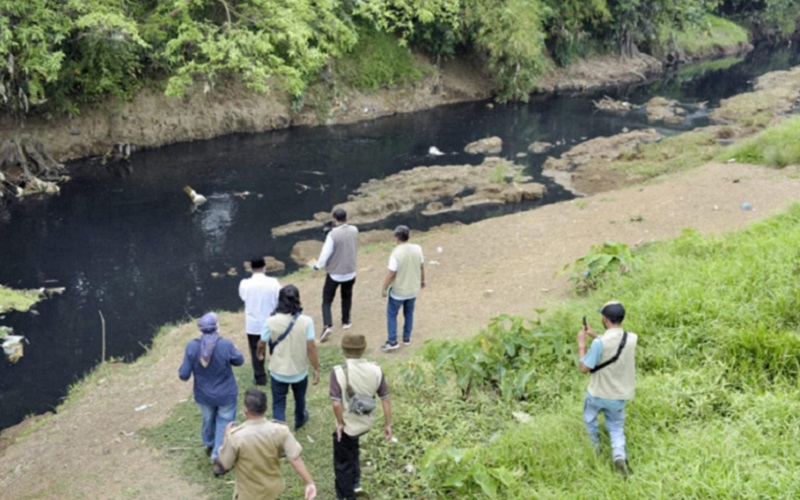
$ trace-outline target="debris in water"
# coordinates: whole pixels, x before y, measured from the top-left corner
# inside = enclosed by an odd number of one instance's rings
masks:
[[[2,345],[4,353],[10,362],[15,363],[24,355],[24,350],[22,341],[25,337],[21,336],[8,334],[4,331],[0,331],[0,339],[3,339]]]
[[[446,154],[441,151],[435,146],[431,146],[428,151],[428,154],[434,156],[440,156]]]
[[[194,191],[191,187],[187,185],[183,189],[190,198],[195,206],[201,205],[207,201],[206,197]]]

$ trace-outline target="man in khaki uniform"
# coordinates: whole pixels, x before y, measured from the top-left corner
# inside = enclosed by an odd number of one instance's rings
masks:
[[[225,439],[218,458],[220,465],[226,470],[237,467],[236,482],[233,499],[242,500],[274,500],[285,490],[286,486],[280,470],[279,458],[283,453],[300,477],[306,482],[305,499],[310,500],[316,498],[316,487],[300,455],[302,448],[286,425],[280,422],[267,421],[264,416],[267,410],[267,398],[265,393],[251,388],[246,394],[244,404],[245,423],[235,427],[230,423],[225,431]]]
[[[388,386],[381,369],[378,365],[361,358],[367,346],[364,335],[349,335],[343,336],[342,347],[346,360],[345,365],[337,365],[331,370],[329,390],[336,422],[336,429],[333,435],[333,444],[336,499],[354,499],[357,493],[363,491],[360,485],[361,473],[359,458],[359,437],[369,431],[375,423],[375,409],[365,414],[352,407],[352,397],[357,394],[360,398],[373,399],[376,393],[381,400],[385,419],[384,438],[389,441],[392,437],[391,420],[391,409]]]

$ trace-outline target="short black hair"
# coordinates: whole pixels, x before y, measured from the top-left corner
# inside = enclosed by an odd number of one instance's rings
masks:
[[[341,222],[345,222],[347,218],[347,214],[345,210],[341,208],[336,208],[333,212],[333,217],[336,221]]]
[[[409,226],[401,225],[395,228],[394,233],[395,238],[401,241],[405,242],[409,240],[410,231],[408,227]]]
[[[303,309],[300,300],[300,293],[296,286],[290,284],[283,287],[279,290],[278,304],[275,310],[276,313],[280,313],[293,315],[297,313],[301,313]]]
[[[598,311],[613,324],[621,324],[625,317],[626,312],[622,304],[618,302],[613,301],[606,304]]]
[[[244,400],[244,405],[247,409],[249,413],[255,416],[261,416],[265,414],[267,410],[267,397],[264,392],[256,389],[251,389],[246,392]]]

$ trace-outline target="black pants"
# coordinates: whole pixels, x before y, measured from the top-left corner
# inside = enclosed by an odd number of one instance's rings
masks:
[[[330,275],[326,275],[326,280],[323,289],[322,314],[323,314],[323,326],[333,326],[331,306],[335,296],[337,288],[341,285],[341,296],[342,324],[350,324],[350,314],[352,302],[352,292],[355,282],[355,278],[349,281],[343,282],[338,282],[332,279]]]
[[[260,339],[260,335],[255,335],[247,334],[254,375],[254,380],[256,385],[261,386],[266,385],[267,379],[265,368],[265,360],[258,360],[257,355],[257,345]]]
[[[337,499],[344,499],[351,500],[356,498],[354,488],[360,484],[361,476],[361,472],[359,460],[359,438],[349,436],[342,431],[341,441],[337,441],[336,431],[333,431],[333,445],[335,484],[336,495]]]

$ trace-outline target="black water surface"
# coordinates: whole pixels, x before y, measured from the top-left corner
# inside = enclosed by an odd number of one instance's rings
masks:
[[[533,140],[561,143],[551,154],[556,155],[581,140],[647,126],[642,115],[621,116],[595,112],[591,96],[536,98],[531,103],[489,107],[483,102],[454,105],[347,126],[299,128],[254,135],[233,135],[209,141],[181,144],[136,153],[129,166],[118,165],[107,168],[89,159],[68,164],[73,180],[62,187],[61,195],[16,205],[0,220],[0,283],[17,288],[65,287],[65,293],[37,304],[35,314],[8,313],[0,321],[28,339],[24,357],[15,365],[0,357],[0,429],[16,423],[28,414],[53,410],[71,384],[101,361],[101,314],[107,331],[107,356],[130,360],[142,354],[161,325],[198,316],[209,310],[235,310],[241,307],[236,290],[241,276],[225,276],[227,270],[256,255],[270,254],[290,265],[289,252],[298,240],[323,237],[319,230],[272,239],[270,228],[296,220],[304,220],[343,201],[360,183],[420,165],[479,163],[481,158],[461,153],[466,143],[493,135],[504,138],[503,156],[528,166],[529,173],[549,187],[549,196],[537,203],[480,209],[430,218],[414,213],[371,226],[389,228],[403,221],[416,230],[455,220],[469,222],[569,198],[570,194],[539,175],[545,154],[517,158]],[[614,94],[640,102],[660,93],[686,102],[715,101],[746,89],[753,77],[765,71],[798,64],[798,53],[775,51],[721,69],[696,70],[689,76],[670,75],[650,86],[619,89]],[[182,188],[187,184],[208,197],[209,202],[193,212]],[[426,154],[431,145],[448,154],[437,158]],[[314,314],[318,296],[303,298]],[[240,198],[233,193],[245,191],[263,194]],[[136,406],[139,402],[119,402]]]

